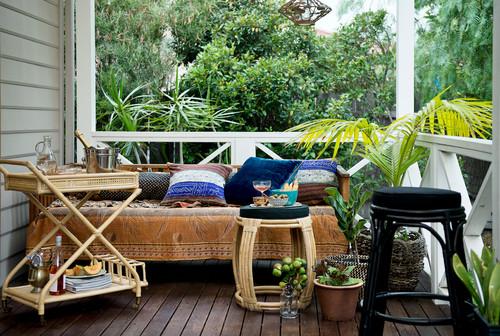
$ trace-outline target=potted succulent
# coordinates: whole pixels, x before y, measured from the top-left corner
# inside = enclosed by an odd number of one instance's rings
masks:
[[[307,264],[305,260],[298,257],[292,260],[292,257],[283,257],[282,262],[275,263],[273,266],[272,274],[276,277],[280,278],[279,286],[283,289],[280,299],[280,313],[281,317],[289,319],[296,318],[298,315],[298,301],[303,288],[306,286],[308,278],[307,273]]]
[[[366,191],[362,191],[363,184],[357,184],[352,190],[348,201],[344,200],[337,188],[331,187],[325,189],[328,195],[325,199],[326,203],[330,205],[334,209],[340,230],[342,231],[348,243],[348,254],[354,255],[355,262],[359,262],[357,245],[356,244],[356,239],[361,231],[364,229],[365,219],[358,217],[358,213],[365,203],[371,196],[371,192]]]
[[[317,265],[315,270],[316,274],[316,278],[314,282],[316,290],[316,295],[321,308],[322,315],[324,319],[335,321],[341,321],[352,320],[355,316],[359,293],[363,284],[363,280],[356,278],[352,278],[351,274],[355,267],[354,265],[348,266],[340,264],[331,265],[324,260]]]
[[[472,298],[472,303],[475,307],[475,312],[479,335],[500,335],[500,262],[496,261],[492,249],[485,246],[482,251],[481,258],[472,250],[470,258],[472,267],[470,271],[467,270],[457,254],[453,255],[453,267],[456,274],[470,293]]]

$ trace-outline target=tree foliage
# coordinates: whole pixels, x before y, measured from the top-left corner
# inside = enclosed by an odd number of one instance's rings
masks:
[[[278,13],[279,2],[272,0],[262,1],[242,1],[218,14],[220,24],[215,27],[210,35],[212,39],[197,56],[187,74],[187,83],[202,96],[210,91],[215,102],[223,107],[233,106],[241,112],[239,116],[241,125],[237,130],[279,131],[315,117],[343,113],[349,110],[354,115],[372,115],[376,118],[390,113],[394,104],[394,37],[386,23],[386,15],[384,11],[366,13],[356,17],[353,22],[329,37],[318,37],[310,27],[298,27]]]
[[[147,84],[151,84],[143,89],[150,91],[159,88],[175,63],[172,59],[172,53],[168,51],[168,46],[165,42],[164,33],[167,26],[165,14],[167,7],[166,2],[162,0],[96,0],[96,58],[97,84],[97,106],[98,120],[100,114],[112,110],[102,91],[108,92],[114,90],[111,86],[116,84],[113,77],[118,76],[122,79],[123,92],[131,92],[134,88]],[[98,129],[104,129],[105,124],[97,124]]]
[[[423,23],[418,30],[418,37],[416,51],[416,75],[419,100],[424,103],[445,87],[452,85],[451,92],[452,96],[464,96],[485,99],[491,99],[492,89],[492,44],[493,0],[416,0],[416,7],[424,12],[425,16]]]

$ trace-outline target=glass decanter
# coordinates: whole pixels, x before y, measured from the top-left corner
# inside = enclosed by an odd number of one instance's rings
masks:
[[[35,145],[35,150],[37,154],[36,159],[36,167],[46,175],[55,174],[57,167],[57,163],[56,158],[52,149],[51,140],[52,140],[50,136],[44,136],[43,141],[39,142]]]

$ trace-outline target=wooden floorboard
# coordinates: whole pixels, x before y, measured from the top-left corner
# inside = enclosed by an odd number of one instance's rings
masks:
[[[230,305],[232,297],[234,294],[234,286],[230,284],[221,284],[220,289],[213,305],[201,334],[203,336],[217,336],[221,334],[224,324]]]
[[[48,336],[77,335],[91,336],[98,335],[187,336],[350,336],[357,335],[360,321],[360,312],[353,321],[335,322],[322,319],[320,307],[315,298],[310,306],[301,312],[299,318],[291,320],[281,319],[278,313],[249,312],[239,307],[234,300],[235,287],[230,261],[193,261],[192,262],[148,263],[149,288],[143,290],[141,303],[138,308],[134,308],[135,296],[131,291],[122,292],[52,305],[46,308],[46,325],[40,326],[36,310],[15,302],[10,303],[13,309],[10,313],[0,312],[0,336],[41,335]],[[388,312],[397,316],[436,317],[448,316],[449,308],[436,305],[430,300],[415,299],[388,301]],[[389,323],[385,323],[384,335],[448,336],[453,334],[452,327],[423,327]],[[269,284],[277,281],[271,276],[272,261],[259,261],[254,266],[256,284]],[[425,290],[429,288],[429,277],[422,277],[417,290]],[[279,300],[278,295],[259,296],[259,300],[272,302]]]
[[[240,335],[243,336],[260,336],[262,324],[263,317],[263,313],[259,312],[250,311],[246,310]],[[261,295],[257,295],[257,301],[261,301],[265,300],[265,297]]]
[[[195,307],[206,284],[202,283],[192,283],[189,289],[185,294],[181,302],[174,313],[165,329],[163,331],[161,335],[167,336],[172,335],[181,335],[181,334]]]
[[[267,313],[263,314],[263,318],[261,332],[260,336],[280,336],[281,323],[279,313]],[[275,302],[279,301],[279,297],[275,295],[267,295],[265,302]]]
[[[172,290],[167,294],[163,303],[142,333],[141,335],[146,336],[156,336],[162,333],[164,329],[177,309],[185,294],[189,289],[189,283],[183,283],[179,284],[172,284]]]
[[[319,330],[318,315],[315,298],[313,298],[311,305],[301,312],[300,317],[299,315],[300,321],[300,330],[302,335],[311,335],[318,334]]]
[[[214,283],[208,283],[204,289],[189,319],[186,324],[182,333],[181,336],[195,336],[200,335],[204,327],[218,293],[220,288],[220,284]]]

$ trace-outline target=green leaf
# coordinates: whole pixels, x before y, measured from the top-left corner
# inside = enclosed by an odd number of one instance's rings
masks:
[[[478,306],[481,312],[483,307],[483,303],[479,294],[475,286],[473,276],[468,272],[460,259],[457,254],[454,254],[452,260],[453,267],[456,274],[469,291],[473,299],[473,303]]]

